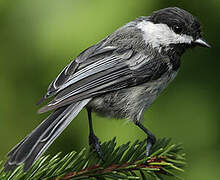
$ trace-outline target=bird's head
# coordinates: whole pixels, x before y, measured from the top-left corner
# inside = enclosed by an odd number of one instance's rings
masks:
[[[173,48],[182,50],[183,53],[185,49],[190,48],[197,46],[208,47],[209,49],[210,45],[202,38],[201,31],[201,27],[199,22],[193,15],[186,11],[182,9],[175,7],[170,7],[156,11],[150,16],[145,20],[141,21],[137,26],[143,31],[144,35],[145,42],[152,46],[154,48],[160,48],[171,49]]]

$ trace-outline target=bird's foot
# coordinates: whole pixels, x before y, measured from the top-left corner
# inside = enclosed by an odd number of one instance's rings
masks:
[[[151,135],[148,135],[147,139],[146,142],[147,140],[146,151],[146,156],[148,157],[150,155],[150,151],[152,147],[156,142],[156,140],[155,136]]]
[[[96,151],[98,155],[102,160],[103,162],[104,160],[103,156],[101,152],[101,148],[100,145],[99,140],[94,134],[90,134],[89,137],[89,144],[92,149]]]

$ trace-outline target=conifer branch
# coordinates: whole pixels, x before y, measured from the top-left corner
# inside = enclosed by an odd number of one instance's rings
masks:
[[[99,180],[112,179],[147,179],[151,177],[151,179],[158,180],[163,179],[164,176],[176,177],[182,179],[177,174],[184,171],[182,168],[186,165],[185,160],[181,145],[171,144],[170,139],[164,138],[158,140],[156,144],[152,147],[150,156],[146,158],[145,153],[146,141],[136,141],[131,145],[129,143],[116,147],[115,137],[111,140],[103,143],[101,147],[105,162],[104,162],[97,156],[96,152],[88,151],[85,149],[78,153],[74,151],[61,158],[59,153],[50,159],[49,156],[42,157],[34,163],[34,164],[27,172],[23,172],[23,165],[21,165],[12,172],[4,172],[2,162],[0,162],[0,180],[35,180],[39,179],[44,180],[66,180],[95,179]]]

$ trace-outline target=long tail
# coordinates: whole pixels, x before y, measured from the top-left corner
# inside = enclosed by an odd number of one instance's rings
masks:
[[[87,99],[76,103],[62,107],[56,110],[48,117],[35,129],[18,144],[8,153],[9,160],[4,165],[6,171],[12,170],[18,166],[19,164],[24,163],[24,171],[25,171],[30,168],[34,161],[42,155],[50,145],[60,134],[69,124],[77,115],[82,109],[90,100],[91,99]]]

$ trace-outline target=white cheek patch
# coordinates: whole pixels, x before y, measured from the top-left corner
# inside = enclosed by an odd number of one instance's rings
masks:
[[[160,46],[168,46],[171,44],[178,44],[182,43],[191,44],[193,40],[193,39],[191,36],[182,34],[177,34],[165,24],[155,24],[151,22],[147,21],[142,21],[136,26],[144,32],[144,36],[143,34],[144,39],[147,44],[151,44],[153,48],[160,48]]]

